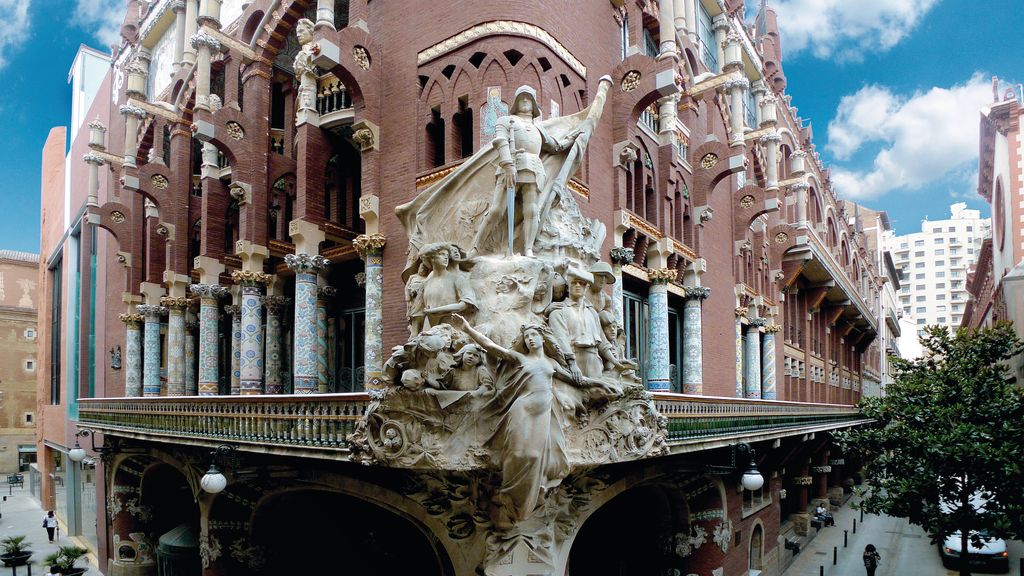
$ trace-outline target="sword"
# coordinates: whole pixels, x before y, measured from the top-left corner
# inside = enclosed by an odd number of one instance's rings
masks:
[[[507,248],[507,256],[512,258],[513,252],[514,230],[514,215],[515,193],[515,185],[506,186],[507,230],[507,235],[508,239]]]

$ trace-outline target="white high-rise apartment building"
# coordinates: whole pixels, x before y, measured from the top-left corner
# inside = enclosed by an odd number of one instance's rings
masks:
[[[895,266],[900,272],[899,304],[905,317],[913,320],[918,332],[908,334],[904,331],[903,338],[915,339],[926,325],[944,325],[954,330],[960,326],[968,298],[966,286],[968,271],[976,260],[983,240],[990,234],[990,218],[981,218],[980,211],[967,209],[965,203],[951,204],[951,218],[937,221],[926,220],[922,222],[921,231],[901,236],[886,237],[886,246],[893,256]]]

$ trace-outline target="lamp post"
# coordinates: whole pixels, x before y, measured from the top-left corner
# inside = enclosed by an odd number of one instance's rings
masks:
[[[78,438],[88,436],[91,441],[91,448],[92,452],[102,455],[109,453],[114,452],[115,448],[111,446],[96,446],[95,441],[94,431],[90,429],[82,429],[75,433],[76,438],[74,447],[68,451],[68,457],[74,462],[78,463],[83,461],[86,457],[87,453],[85,449],[81,447]]]
[[[731,460],[729,465],[710,465],[706,467],[708,473],[722,475],[733,476],[742,472],[740,483],[743,488],[749,491],[755,491],[761,489],[765,481],[764,477],[757,468],[755,458],[756,452],[749,444],[739,443],[731,447]],[[749,462],[744,466],[744,461]]]

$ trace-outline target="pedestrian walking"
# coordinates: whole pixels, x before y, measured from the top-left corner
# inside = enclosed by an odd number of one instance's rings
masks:
[[[874,576],[879,563],[880,563],[880,555],[873,544],[868,544],[865,548],[863,555],[863,560],[867,576]]]
[[[46,529],[50,543],[54,542],[55,531],[58,526],[58,521],[54,514],[54,510],[50,510],[44,518],[42,526]]]

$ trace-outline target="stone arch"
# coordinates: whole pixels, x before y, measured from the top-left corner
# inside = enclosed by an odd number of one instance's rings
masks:
[[[695,206],[700,206],[708,204],[712,193],[716,186],[731,175],[744,169],[742,154],[734,154],[731,148],[726,144],[716,140],[710,140],[692,150],[689,162],[696,172],[694,190],[692,191]]]
[[[361,558],[369,563],[357,573],[410,573],[454,576],[457,572],[453,566],[449,540],[445,536],[447,528],[412,500],[386,488],[347,476],[328,473],[313,481],[298,480],[282,483],[267,479],[233,483],[210,504],[210,521],[223,528],[209,536],[225,548],[232,542],[240,540],[251,544],[257,553],[265,553],[266,564],[262,570],[249,566],[235,566],[250,569],[245,573],[261,574],[284,573],[276,570],[279,552],[270,535],[286,536],[284,531],[299,525],[311,526],[304,538],[307,543],[318,538],[337,553],[304,559],[309,564],[297,573],[320,573],[333,568],[338,554],[345,555],[347,567],[350,561]],[[332,508],[345,522],[326,522],[315,530],[309,523],[309,512],[314,509],[330,518]],[[401,551],[400,557],[391,559],[399,564],[413,562],[412,571],[406,566],[381,566],[381,558],[390,551]],[[286,572],[291,573],[297,568],[294,557],[290,557]],[[425,557],[433,560],[437,570],[430,570],[424,564]],[[396,550],[393,539],[400,534],[404,545]],[[226,558],[220,561],[228,565],[239,564],[240,559]],[[290,538],[282,538],[283,548],[294,549]],[[363,554],[377,545],[381,554]],[[352,549],[353,554],[343,554],[346,547]],[[322,564],[325,556],[330,564]]]
[[[264,16],[264,12],[261,10],[255,10],[248,18],[241,32],[241,40],[244,42],[250,42],[259,29],[259,25]]]
[[[728,521],[726,491],[720,477],[697,474],[688,478],[681,478],[677,475],[661,474],[648,468],[620,480],[595,493],[596,497],[576,521],[580,528],[563,543],[564,559],[568,564],[565,573],[574,576],[578,574],[594,575],[617,574],[615,551],[620,548],[629,573],[637,573],[635,559],[643,557],[647,560],[654,558],[664,563],[663,568],[678,568],[683,574],[694,570],[685,569],[692,559],[699,557],[702,564],[708,555],[719,561],[724,554],[714,549],[713,536],[716,527]],[[630,535],[638,536],[639,545],[631,545],[623,540],[622,525],[645,528]],[[595,555],[597,563],[586,563],[587,551],[596,547],[602,551]],[[635,552],[642,545],[651,545],[652,552],[646,555]],[[633,522],[621,517],[626,513],[637,514]],[[663,515],[652,519],[651,510],[658,510]],[[602,529],[611,522],[615,528]]]
[[[762,188],[754,184],[748,184],[733,192],[735,232],[735,239],[740,240],[756,219],[763,215],[779,211],[778,203],[771,205],[767,202],[766,193]]]
[[[667,59],[659,62],[649,57],[638,54],[634,54],[623,60],[611,73],[613,83],[610,96],[611,101],[605,109],[613,112],[612,125],[614,141],[619,142],[628,139],[641,113],[662,96],[657,87],[656,78],[658,73],[671,68],[671,60]],[[636,83],[634,87],[631,82],[623,82],[629,78]]]
[[[761,570],[763,567],[765,540],[766,531],[761,518],[756,518],[750,529],[750,535],[748,539],[749,544],[748,549],[748,568],[754,570]]]

